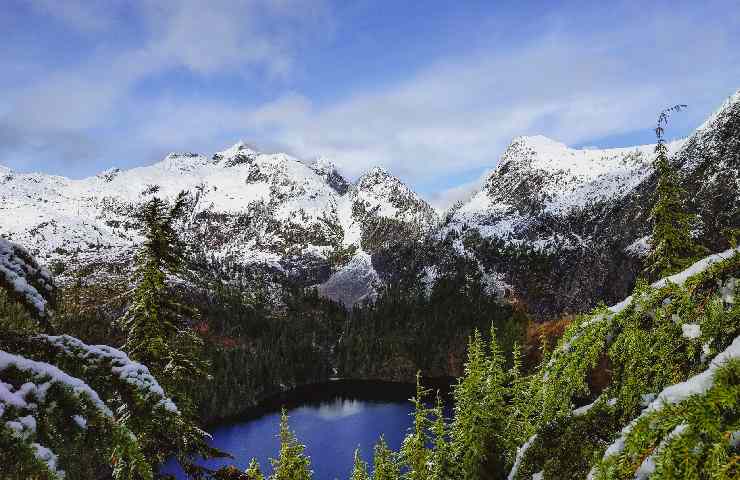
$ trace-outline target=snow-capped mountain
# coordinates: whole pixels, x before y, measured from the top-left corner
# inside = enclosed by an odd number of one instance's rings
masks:
[[[506,150],[483,186],[470,200],[448,213],[440,234],[457,236],[456,249],[478,259],[485,268],[504,274],[504,279],[536,314],[547,316],[565,311],[578,312],[588,308],[600,299],[613,301],[626,294],[642,268],[642,258],[649,247],[650,213],[657,179],[653,167],[654,145],[609,149],[575,149],[541,136],[516,138]],[[740,227],[740,90],[689,137],[668,144],[671,161],[680,171],[687,193],[687,208],[698,215],[696,235],[711,251],[727,248],[726,229]]]
[[[586,310],[599,300],[613,301],[626,295],[641,271],[643,255],[649,246],[650,214],[656,180],[653,168],[654,145],[609,149],[572,148],[542,136],[514,138],[479,192],[466,202],[451,209],[441,223],[434,209],[388,171],[375,167],[354,182],[347,181],[329,160],[321,158],[309,164],[285,154],[265,154],[242,142],[210,156],[176,152],[155,165],[125,170],[112,169],[82,181],[41,174],[20,174],[0,166],[0,235],[27,246],[46,263],[75,257],[97,260],[128,254],[139,238],[129,216],[137,204],[153,193],[171,198],[183,189],[191,192],[194,204],[185,234],[207,254],[241,264],[264,264],[303,285],[319,285],[321,293],[348,304],[374,297],[380,285],[412,273],[426,282],[435,281],[427,273],[436,271],[447,248],[472,260],[499,293],[509,290],[539,317]],[[697,235],[708,248],[716,251],[727,247],[727,228],[740,228],[740,95],[738,91],[690,137],[669,143],[672,162],[682,171],[689,209],[698,214]]]
[[[475,226],[484,237],[494,236],[513,242],[530,241],[543,248],[556,241],[557,231],[541,229],[539,223],[546,218],[563,218],[601,202],[613,202],[627,195],[651,174],[654,155],[654,145],[602,150],[570,148],[563,144],[542,136],[516,138],[504,152],[495,170],[491,173],[482,189],[453,213],[448,227],[459,229],[465,226]],[[670,143],[669,150],[676,152],[684,141]]]
[[[434,210],[399,180],[381,169],[374,169],[352,184],[344,179],[332,163],[322,158],[309,165],[285,154],[263,154],[243,143],[239,143],[210,157],[192,153],[173,153],[157,164],[128,170],[111,169],[94,177],[78,180],[40,174],[20,174],[3,167],[0,171],[0,232],[7,238],[29,247],[37,256],[47,262],[66,258],[73,254],[94,258],[113,257],[130,248],[139,238],[128,216],[138,203],[152,193],[171,198],[184,189],[192,193],[194,206],[189,223],[189,231],[208,253],[244,263],[263,263],[301,279],[306,284],[323,282],[344,263],[351,267],[365,260],[360,238],[372,218],[388,217],[413,224],[424,230],[430,229],[438,222]],[[338,265],[330,265],[328,261],[339,250],[351,256]],[[348,261],[355,250],[359,258],[353,263]]]

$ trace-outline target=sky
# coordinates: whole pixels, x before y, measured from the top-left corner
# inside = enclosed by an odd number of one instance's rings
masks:
[[[242,139],[266,152],[283,151],[308,161],[320,156],[331,159],[350,180],[372,167],[382,165],[440,208],[465,197],[478,187],[514,136],[541,134],[576,147],[610,147],[652,143],[656,114],[665,107],[682,102],[688,109],[672,117],[667,137],[686,136],[740,86],[740,0],[596,2],[523,1],[247,0],[220,1],[116,0],[4,0],[0,6],[0,164],[19,171],[40,171],[79,179],[112,167],[127,168],[155,163],[171,151],[218,152]]]

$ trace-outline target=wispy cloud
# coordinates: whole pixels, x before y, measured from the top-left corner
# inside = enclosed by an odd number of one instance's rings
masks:
[[[478,43],[469,49],[430,57],[421,68],[389,67],[404,72],[378,87],[361,82],[341,95],[331,95],[331,85],[318,92],[294,80],[304,65],[306,50],[317,46],[314,36],[341,24],[326,4],[287,0],[228,2],[142,2],[131,13],[123,2],[105,13],[85,9],[86,3],[37,2],[38,9],[87,34],[117,23],[121,16],[134,15],[140,37],[122,45],[102,43],[83,61],[47,73],[9,91],[7,104],[0,104],[0,155],[12,153],[22,160],[39,154],[48,163],[90,157],[98,170],[122,160],[139,163],[170,150],[216,150],[241,137],[269,149],[284,150],[306,159],[320,154],[333,158],[347,175],[355,177],[373,165],[382,164],[425,193],[439,207],[469,195],[483,180],[513,136],[542,133],[570,144],[597,144],[604,138],[650,131],[656,112],[671,103],[689,103],[691,108],[672,123],[672,131],[686,133],[740,85],[740,18],[727,1],[652,10],[615,3],[607,19],[602,12],[566,10],[562,15],[539,19],[538,29],[520,37]],[[169,77],[142,95],[142,84],[180,69],[201,80],[188,94],[169,86]],[[243,86],[257,92],[246,101],[232,84],[227,95],[220,91],[222,77],[243,76]],[[81,174],[91,169],[78,165]]]
[[[216,75],[226,70],[232,74],[261,75],[271,81],[290,73],[293,61],[293,49],[307,23],[323,21],[327,18],[322,1],[285,0],[217,1],[205,3],[192,0],[177,2],[150,1],[131,4],[127,2],[55,2],[35,0],[29,5],[40,15],[50,17],[75,30],[97,34],[105,27],[115,26],[129,15],[139,24],[138,35],[122,45],[116,42],[101,42],[84,61],[36,73],[34,79],[20,78],[0,109],[0,155],[24,159],[40,156],[71,167],[90,154],[91,146],[103,141],[100,131],[107,128],[120,128],[121,137],[145,119],[150,118],[149,110],[162,107],[136,96],[136,85],[149,78],[177,69],[186,69],[203,76]],[[98,150],[113,157],[119,154],[115,145],[98,145]],[[286,26],[290,31],[266,27],[271,21]],[[69,148],[59,149],[60,137]]]

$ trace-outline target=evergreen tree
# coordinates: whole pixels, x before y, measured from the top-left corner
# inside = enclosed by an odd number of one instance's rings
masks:
[[[483,406],[489,413],[489,424],[490,434],[487,448],[489,457],[486,463],[489,469],[493,469],[496,476],[503,474],[507,470],[505,458],[506,447],[509,437],[506,427],[508,415],[507,399],[510,395],[509,380],[506,370],[506,358],[498,342],[495,328],[492,326],[490,331],[489,356],[487,363],[487,371],[482,400]]]
[[[371,480],[367,470],[367,463],[362,460],[360,453],[359,448],[356,448],[354,454],[354,459],[353,470],[351,475],[350,480]]]
[[[394,452],[390,450],[382,434],[374,448],[373,471],[373,480],[398,480],[400,477],[399,467],[395,457]]]
[[[486,458],[487,454],[486,447],[489,434],[490,412],[486,411],[481,402],[485,384],[487,362],[484,343],[479,331],[476,329],[468,345],[468,356],[463,375],[454,388],[454,416],[451,428],[452,448],[453,456],[463,479],[476,479],[482,463]]]
[[[424,401],[431,391],[422,387],[421,380],[421,374],[417,371],[416,388],[416,394],[411,400],[415,409],[411,414],[413,418],[413,424],[410,432],[405,438],[401,447],[401,456],[407,469],[403,478],[410,480],[424,480],[428,479],[430,474],[429,467],[429,461],[431,453],[427,446],[429,437],[428,436],[430,409],[425,405]]]
[[[185,256],[185,247],[176,230],[176,223],[183,215],[188,204],[188,196],[182,191],[172,204],[155,196],[146,202],[134,215],[145,239],[136,256],[135,284],[130,305],[120,322],[127,334],[124,349],[131,358],[144,364],[165,384],[178,400],[178,405],[187,407],[188,398],[187,392],[204,373],[205,366],[198,357],[203,343],[190,327],[198,312],[174,299],[168,288],[167,277],[181,275]]]
[[[533,432],[534,428],[532,421],[535,405],[528,379],[522,375],[521,369],[522,363],[520,346],[515,342],[512,354],[512,365],[508,373],[510,389],[510,398],[507,406],[506,425],[505,430],[507,434],[506,439],[506,456],[507,468],[512,467],[516,454],[517,448],[525,442]]]
[[[464,376],[460,379],[454,389],[455,413],[451,429],[452,451],[454,460],[460,471],[460,478],[471,480],[482,478],[485,471],[492,470],[491,475],[496,478],[505,472],[504,448],[505,442],[506,404],[505,400],[508,396],[507,379],[504,370],[505,358],[496,340],[495,331],[492,327],[491,333],[490,350],[486,346],[480,333],[476,330],[469,343],[468,354]]]
[[[272,480],[308,480],[312,478],[312,472],[310,468],[310,458],[304,454],[305,446],[299,443],[294,433],[290,430],[288,422],[288,416],[286,410],[282,409],[279,435],[280,441],[280,449],[279,458],[270,460],[273,467],[273,473],[269,478]]]
[[[680,111],[686,105],[677,105],[660,112],[655,130],[657,141],[654,164],[658,177],[656,200],[651,212],[653,227],[651,242],[651,251],[646,261],[646,273],[652,278],[664,277],[681,270],[706,251],[696,244],[691,234],[691,228],[696,216],[686,212],[684,203],[686,195],[680,183],[678,172],[670,165],[667,146],[663,134],[671,113]]]
[[[433,410],[434,416],[434,420],[431,426],[431,431],[433,435],[433,448],[431,458],[431,474],[430,478],[433,480],[448,480],[456,477],[455,472],[454,465],[452,461],[452,452],[449,437],[448,427],[444,415],[444,406],[438,391],[437,398],[435,406]]]
[[[260,465],[255,458],[252,458],[248,467],[245,471],[246,477],[250,480],[264,480],[265,478],[261,471]]]

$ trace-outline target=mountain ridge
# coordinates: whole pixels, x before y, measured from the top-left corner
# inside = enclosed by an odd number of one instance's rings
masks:
[[[471,198],[440,215],[423,198],[383,167],[374,167],[350,183],[330,160],[320,157],[309,163],[283,153],[261,153],[244,141],[211,155],[187,152],[169,154],[156,164],[125,170],[114,168],[80,180],[37,173],[21,174],[0,165],[0,232],[11,240],[36,248],[33,252],[48,263],[79,255],[93,259],[114,257],[122,251],[129,252],[139,236],[128,220],[128,213],[153,193],[170,198],[182,190],[190,190],[194,201],[188,228],[189,239],[211,254],[243,264],[261,264],[290,276],[302,286],[322,285],[331,278],[349,279],[362,266],[359,278],[372,279],[373,285],[350,285],[336,300],[352,304],[356,298],[371,299],[377,286],[397,278],[399,244],[423,249],[422,238],[430,236],[440,243],[449,242],[457,254],[470,258],[488,278],[496,278],[498,295],[512,290],[540,317],[589,308],[594,298],[613,300],[624,294],[638,273],[649,238],[649,212],[656,179],[652,165],[654,145],[603,149],[574,148],[540,135],[514,137],[481,188]],[[702,220],[698,234],[716,251],[726,246],[719,232],[740,224],[737,185],[740,178],[738,135],[740,91],[731,96],[689,137],[668,143],[672,161],[682,171],[689,194],[688,205]],[[554,275],[568,279],[556,287],[545,277],[533,280],[532,263],[548,264]],[[418,275],[426,279],[436,266],[434,258],[422,261]],[[322,291],[341,291],[336,281]],[[729,200],[729,207],[716,198]]]

